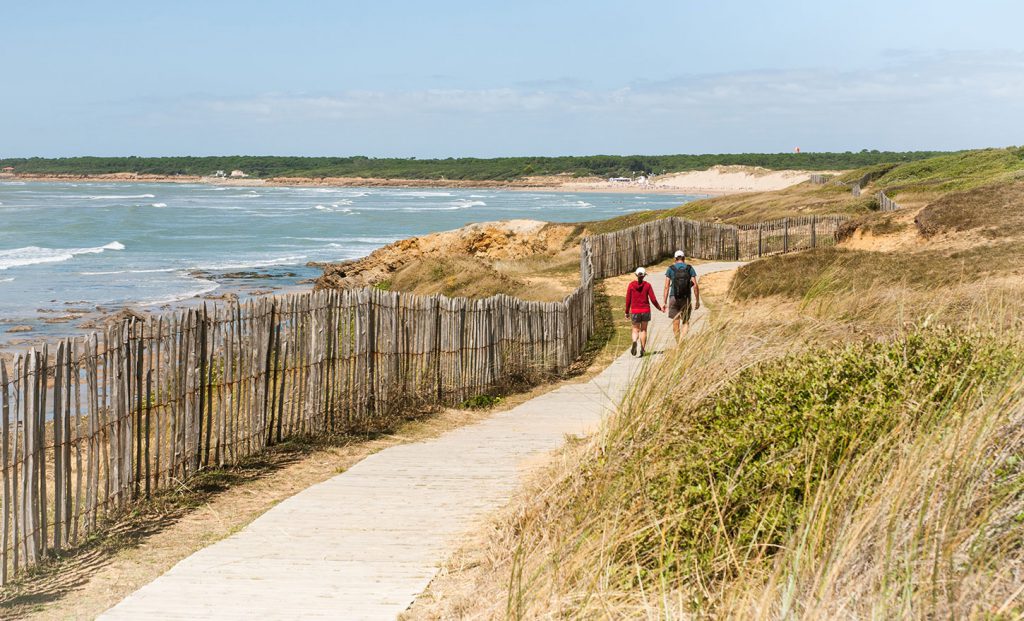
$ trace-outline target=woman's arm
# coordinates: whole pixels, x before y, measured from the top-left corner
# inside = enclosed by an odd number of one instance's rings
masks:
[[[651,285],[649,283],[645,283],[646,285],[646,291],[649,299],[658,310],[664,312],[663,307],[659,303]]]

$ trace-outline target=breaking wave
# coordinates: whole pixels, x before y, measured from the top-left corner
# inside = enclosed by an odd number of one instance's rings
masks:
[[[0,271],[12,268],[45,263],[54,263],[68,261],[79,255],[103,253],[108,250],[115,251],[125,250],[125,246],[119,242],[115,241],[103,246],[88,248],[47,248],[32,246],[0,251]]]
[[[89,200],[105,200],[128,199],[136,199],[155,198],[155,195],[151,194],[143,194],[139,195],[105,195],[89,196]]]

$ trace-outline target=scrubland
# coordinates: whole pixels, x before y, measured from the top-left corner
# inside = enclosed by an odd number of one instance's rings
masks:
[[[685,205],[675,212],[727,219],[777,217],[805,209],[860,214],[842,233],[839,246],[761,260],[737,270],[702,330],[662,356],[595,437],[573,443],[455,556],[410,613],[409,618],[644,618],[800,619],[935,618],[1014,619],[1024,616],[1024,312],[1024,148],[979,151],[849,173],[850,179],[872,177],[862,199],[832,196],[833,188],[807,185],[764,196],[737,196]],[[883,189],[906,209],[884,214],[872,211],[871,195]]]

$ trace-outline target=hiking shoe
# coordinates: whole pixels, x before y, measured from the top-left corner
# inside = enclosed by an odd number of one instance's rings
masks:
[[[641,347],[639,357],[644,357],[645,353],[645,349]]]
[[[633,340],[630,351],[631,356],[635,356],[637,351],[637,342]]]

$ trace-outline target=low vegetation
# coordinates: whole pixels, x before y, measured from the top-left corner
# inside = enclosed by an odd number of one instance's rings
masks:
[[[1020,259],[1024,250],[1024,186],[1016,177],[1013,148],[872,170],[867,192],[901,182],[900,196],[917,207],[895,214],[874,214],[853,222],[841,246],[775,257],[741,267],[729,287],[729,302],[715,306],[709,325],[647,373],[620,409],[589,442],[567,448],[564,458],[541,474],[503,514],[479,545],[458,555],[436,587],[447,595],[426,617],[539,618],[734,618],[738,619],[911,618],[1016,619],[1024,611],[1024,358],[1020,317],[1024,315],[1024,288]],[[787,209],[830,189],[807,186],[780,192]],[[723,202],[704,201],[691,208],[731,218]],[[868,250],[865,239],[886,242],[886,251]],[[931,183],[962,172],[972,178]]]
[[[1008,147],[1010,148],[975,150],[943,155],[924,159],[895,167],[877,180],[877,186],[889,189],[894,196],[900,190],[906,189],[927,188],[943,191],[966,190],[996,181],[1020,178],[1024,171],[1024,147]]]
[[[455,180],[506,181],[534,175],[611,176],[628,176],[632,174],[659,174],[706,169],[715,165],[736,165],[759,166],[770,169],[832,170],[853,168],[884,162],[909,162],[937,155],[935,151],[885,152],[864,150],[856,153],[765,153],[640,156],[593,155],[588,156],[419,159],[414,158],[326,157],[233,156],[211,157],[87,157],[65,158],[0,158],[0,167],[13,166],[18,173],[88,175],[122,173],[165,175],[209,175],[218,170],[241,170],[253,177],[336,177]]]
[[[1024,228],[1024,174],[1022,180],[990,184],[971,190],[952,193],[945,196],[924,208],[917,217],[916,224],[922,234],[928,237],[943,233],[977,230],[983,237],[994,239],[1019,235]]]
[[[1024,179],[1024,147],[1010,147],[1001,149],[986,149],[947,154],[904,163],[894,160],[888,160],[850,170],[836,178],[835,182],[822,185],[802,183],[780,191],[742,193],[697,200],[672,209],[631,213],[613,219],[585,223],[588,231],[602,233],[619,230],[660,218],[672,216],[734,224],[810,215],[845,214],[855,217],[862,217],[877,212],[878,205],[875,195],[879,189],[907,204],[928,203],[953,191],[974,189],[995,183],[998,187],[1007,182]],[[860,197],[854,197],[848,184],[859,183],[863,190]],[[1004,190],[1003,195],[990,202],[995,204],[1008,194]]]

